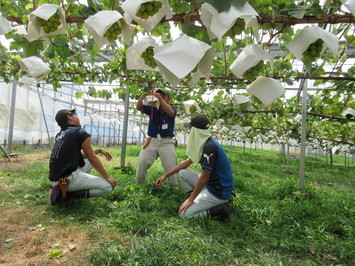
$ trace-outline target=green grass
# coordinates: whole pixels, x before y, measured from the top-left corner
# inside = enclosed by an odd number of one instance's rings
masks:
[[[164,173],[159,158],[148,171],[146,185],[136,185],[134,170],[141,146],[128,146],[126,162],[129,166],[130,171],[116,170],[114,166],[108,167],[108,171],[117,181],[117,188],[107,197],[88,200],[78,200],[73,203],[71,208],[53,207],[49,205],[48,163],[34,163],[9,171],[0,171],[0,181],[6,185],[6,192],[0,191],[1,208],[14,208],[19,205],[31,209],[35,217],[33,223],[40,219],[42,224],[50,224],[54,219],[60,227],[81,226],[95,242],[95,247],[91,249],[87,264],[96,265],[178,265],[248,265],[252,264],[271,265],[313,265],[326,264],[354,265],[354,228],[355,224],[354,191],[354,167],[332,166],[311,160],[306,160],[305,189],[303,193],[299,191],[299,160],[290,160],[287,165],[284,156],[276,152],[259,150],[243,153],[243,148],[234,148],[232,152],[229,147],[225,147],[234,172],[236,196],[233,200],[233,210],[231,220],[225,224],[213,219],[202,218],[190,220],[182,220],[178,218],[177,211],[185,196],[182,190],[172,190],[165,184],[158,192],[154,187],[155,180]],[[181,147],[177,147],[178,161],[185,159],[185,150]],[[116,159],[120,154],[120,147],[108,148]],[[99,233],[93,224],[101,224]],[[194,166],[194,170],[199,170],[199,166]]]

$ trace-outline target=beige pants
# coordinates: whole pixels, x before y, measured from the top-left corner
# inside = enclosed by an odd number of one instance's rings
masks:
[[[179,217],[184,219],[189,218],[193,218],[199,216],[207,216],[207,210],[212,208],[224,204],[230,200],[225,200],[219,199],[209,192],[205,185],[203,189],[195,199],[193,203],[184,213],[179,213]],[[200,174],[194,171],[186,169],[181,169],[178,174],[178,179],[185,192],[190,192],[194,190],[198,181]]]
[[[85,167],[79,168],[67,177],[70,179],[70,184],[67,191],[70,192],[82,190],[90,190],[89,193],[90,197],[100,197],[112,192],[112,185],[103,178],[92,175],[90,173],[92,169],[92,166],[88,159],[85,158]],[[52,181],[50,185],[54,186],[58,183]]]
[[[160,158],[165,172],[169,171],[177,165],[176,153],[175,150],[174,140],[170,138],[162,138],[159,140],[156,138],[152,138],[150,144],[146,148],[141,150],[137,164],[136,177],[136,182],[139,184],[145,183],[146,179],[146,174],[147,170],[151,167],[158,155]],[[176,186],[177,184],[177,178],[176,174],[169,177],[168,180],[169,185]],[[155,179],[160,178],[156,177]]]

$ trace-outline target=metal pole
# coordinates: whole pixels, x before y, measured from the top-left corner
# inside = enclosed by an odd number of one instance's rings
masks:
[[[39,90],[40,86],[39,82],[37,85],[37,90],[40,102],[42,112],[44,121],[45,123],[46,130],[47,132],[48,140],[50,148],[52,148],[51,140],[48,127],[46,120],[45,114],[42,101],[41,95]]]
[[[143,124],[142,126],[143,120],[143,116],[144,115],[140,114],[140,122],[139,127],[140,127],[138,143],[136,144],[140,144],[144,142],[142,139],[142,128]]]
[[[125,166],[126,149],[127,141],[128,122],[129,110],[129,92],[128,85],[126,86],[125,95],[125,101],[124,120],[123,131],[122,140],[121,159],[121,167],[124,168]]]
[[[308,81],[304,80],[302,88],[302,98],[303,96],[302,103],[302,122],[301,145],[300,166],[300,180],[299,187],[302,192],[304,191],[304,185],[305,165],[305,155],[306,137],[307,123],[306,119],[307,109],[307,91]]]
[[[11,105],[10,114],[9,126],[8,143],[8,153],[11,153],[12,149],[13,139],[14,119],[15,113],[16,95],[17,87],[17,81],[14,79],[13,78],[12,91]]]
[[[88,115],[87,114],[87,107],[88,109],[87,104],[88,104],[86,99],[84,99],[84,116]],[[85,131],[87,129],[87,125],[85,124],[83,128],[84,128]]]

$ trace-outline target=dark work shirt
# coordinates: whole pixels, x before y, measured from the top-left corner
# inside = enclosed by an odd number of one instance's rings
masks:
[[[50,159],[50,165],[49,163],[50,170],[49,179],[52,181],[58,181],[60,178],[67,177],[79,167],[83,167],[85,164],[82,154],[81,155],[82,143],[91,135],[81,128],[76,126],[71,125],[62,129],[56,136],[54,146]]]
[[[215,196],[220,199],[230,199],[232,191],[234,187],[233,180],[233,174],[231,168],[230,163],[225,152],[219,143],[211,137],[207,141],[203,149],[203,152],[200,161],[201,167],[211,170],[211,173],[207,185],[206,185],[209,192]]]
[[[158,108],[154,106],[152,112],[152,108],[151,105],[143,105],[143,110],[142,112],[150,116],[150,118],[148,128],[148,136],[156,138],[159,133],[162,138],[167,137],[173,137],[174,135],[174,131],[175,117],[177,113],[177,109],[173,107],[172,108],[175,114],[174,117],[170,117],[164,110],[164,112],[160,112]],[[151,118],[151,114],[153,115],[153,119]]]

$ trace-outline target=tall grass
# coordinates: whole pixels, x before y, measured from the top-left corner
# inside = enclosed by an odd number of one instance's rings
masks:
[[[126,172],[111,166],[107,169],[117,181],[117,188],[107,197],[88,200],[76,200],[69,208],[49,206],[48,169],[47,164],[36,163],[8,172],[3,170],[0,176],[1,181],[7,185],[7,194],[0,192],[3,207],[25,205],[42,218],[42,224],[54,219],[64,226],[81,225],[97,244],[90,252],[87,264],[96,265],[174,265],[178,264],[189,265],[248,265],[252,264],[273,265],[302,265],[333,264],[354,265],[354,213],[354,169],[314,162],[306,162],[306,179],[305,190],[302,194],[298,189],[299,162],[295,160],[285,164],[285,158],[277,152],[254,150],[250,153],[244,153],[242,148],[226,149],[234,174],[236,196],[232,203],[233,208],[231,221],[223,223],[213,219],[202,218],[189,220],[180,220],[177,215],[177,210],[186,197],[183,191],[170,189],[165,183],[161,190],[154,189],[154,182],[163,172],[159,158],[148,171],[147,183],[143,185],[136,185],[134,171]],[[140,150],[140,146],[127,146],[127,161],[134,168]],[[177,147],[178,161],[185,159],[185,150],[181,147]],[[119,148],[112,147],[111,152],[116,158],[120,153]],[[101,225],[100,233],[86,220]],[[197,171],[200,166],[193,166]]]

